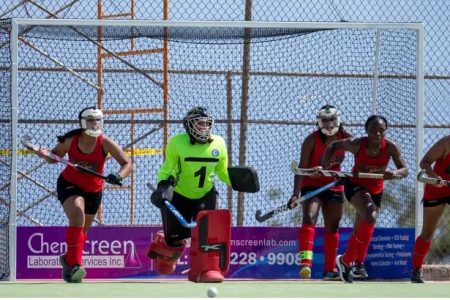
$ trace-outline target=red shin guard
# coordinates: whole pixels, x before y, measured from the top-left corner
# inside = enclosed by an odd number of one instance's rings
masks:
[[[185,242],[184,240],[182,246],[178,247],[171,247],[166,244],[163,231],[158,231],[156,234],[154,239],[151,243],[149,248],[147,252],[147,256],[152,259],[155,259],[156,265],[156,270],[161,274],[170,274],[175,271],[177,261],[183,252],[185,247]]]
[[[325,257],[324,262],[324,270],[325,272],[329,272],[334,271],[334,270],[336,266],[336,258],[338,250],[339,234],[338,232],[326,232],[324,236],[324,253]]]
[[[197,225],[192,231],[191,240],[191,246],[189,258],[190,268],[188,275],[189,280],[195,282],[222,282],[224,279],[224,275],[228,272],[230,255],[231,221],[231,216],[229,210],[209,210],[199,212],[196,219]]]
[[[356,254],[356,237],[354,233],[352,233],[349,238],[346,251],[345,252],[343,255],[343,262],[348,266],[349,266],[354,262]]]
[[[367,253],[372,237],[374,230],[374,224],[370,224],[365,221],[362,221],[359,226],[358,229],[356,239],[356,252],[355,261],[360,262],[358,263],[363,263],[365,260]]]
[[[67,228],[66,236],[67,252],[65,258],[66,263],[71,267],[74,265],[82,266],[82,252],[84,247],[85,239],[85,235],[83,231],[83,227],[73,227],[71,226]]]
[[[306,265],[312,266],[313,252],[313,247],[315,232],[315,225],[303,224],[299,232],[299,253],[301,261],[301,265],[308,264]]]
[[[432,243],[430,239],[430,241],[424,241],[421,235],[416,240],[415,242],[412,261],[413,268],[422,268],[423,262],[429,249],[430,248]]]

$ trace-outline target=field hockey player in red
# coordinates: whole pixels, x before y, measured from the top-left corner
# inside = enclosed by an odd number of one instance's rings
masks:
[[[102,201],[102,192],[105,181],[111,184],[121,185],[123,179],[132,172],[132,162],[117,143],[102,133],[103,121],[103,115],[102,111],[93,107],[82,109],[78,116],[81,128],[70,131],[63,135],[57,137],[58,143],[51,151],[40,147],[35,147],[27,141],[22,141],[26,147],[34,150],[38,156],[50,163],[63,162],[66,166],[57,180],[57,190],[58,198],[68,219],[68,227],[66,233],[67,252],[60,256],[60,262],[63,268],[62,276],[65,281],[71,283],[80,283],[87,274],[82,265],[82,254],[84,245],[87,239],[87,233],[93,221]],[[106,159],[109,154],[116,160],[119,165],[118,171],[107,176],[102,176]],[[68,159],[62,158],[68,153]]]
[[[386,118],[380,115],[371,115],[365,123],[366,136],[335,141],[328,146],[324,155],[322,164],[325,169],[332,167],[332,157],[338,151],[348,151],[354,155],[354,163],[353,172],[382,174],[382,179],[376,179],[352,177],[347,179],[344,188],[346,198],[357,211],[352,234],[349,239],[347,249],[344,254],[336,256],[336,263],[339,270],[341,280],[348,283],[353,283],[353,277],[368,278],[367,272],[364,267],[364,262],[372,236],[383,194],[384,180],[396,179],[407,176],[408,172],[404,159],[397,144],[385,137],[388,126]],[[393,170],[386,169],[391,158],[397,169]]]

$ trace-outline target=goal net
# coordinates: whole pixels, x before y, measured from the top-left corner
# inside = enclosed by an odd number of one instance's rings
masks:
[[[365,134],[364,123],[371,114],[382,114],[389,122],[388,137],[400,145],[411,175],[404,180],[387,182],[378,227],[414,227],[417,184],[415,179],[417,161],[416,153],[421,146],[420,94],[419,27],[412,24],[290,23],[109,21],[37,20],[19,20],[17,47],[11,52],[17,56],[17,83],[11,92],[11,61],[9,36],[12,24],[7,20],[2,23],[0,56],[2,104],[0,110],[2,123],[0,193],[0,277],[8,273],[8,226],[11,207],[17,226],[66,225],[66,219],[56,196],[56,180],[64,165],[47,164],[20,145],[13,149],[12,141],[30,134],[33,143],[51,148],[56,144],[56,136],[78,127],[77,113],[84,107],[96,105],[105,112],[104,132],[118,142],[133,160],[134,172],[121,188],[106,186],[101,210],[95,224],[114,225],[160,225],[160,213],[150,203],[147,182],[155,184],[157,172],[164,159],[163,153],[168,137],[183,130],[182,119],[187,111],[194,106],[205,106],[213,113],[215,120],[214,133],[223,136],[227,143],[231,165],[250,165],[258,171],[261,187],[260,193],[242,195],[232,191],[221,183],[217,183],[221,208],[227,208],[232,212],[234,225],[257,226],[298,226],[301,221],[300,210],[286,212],[263,224],[255,220],[255,211],[267,212],[287,202],[292,192],[293,176],[288,166],[292,160],[298,160],[303,139],[316,128],[315,114],[322,105],[331,104],[341,110],[344,127],[356,136]],[[354,217],[348,208],[340,226],[350,226]],[[107,162],[105,173],[116,172],[118,167],[113,159]],[[348,156],[342,170],[350,170],[353,162]],[[17,173],[12,172],[14,153],[17,153]],[[18,186],[9,193],[10,182]]]

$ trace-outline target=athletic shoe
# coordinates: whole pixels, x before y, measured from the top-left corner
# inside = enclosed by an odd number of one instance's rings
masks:
[[[86,276],[86,272],[83,267],[82,267],[78,265],[74,265],[71,270],[71,283],[81,283],[82,281],[85,277]]]
[[[411,274],[411,282],[414,283],[424,283],[424,280],[422,278],[422,269],[420,268],[413,268]]]
[[[299,272],[299,277],[302,279],[310,279],[311,277],[311,269],[309,265],[305,264],[303,264]]]
[[[351,272],[351,268],[344,263],[343,260],[342,255],[338,255],[336,258],[336,264],[339,271],[339,273],[340,279],[346,283],[353,283],[353,278]]]
[[[351,273],[353,278],[363,279],[367,279],[368,278],[368,274],[367,271],[366,271],[363,263],[356,262],[352,267],[351,269]]]
[[[66,255],[64,254],[59,257],[59,261],[63,269],[62,272],[62,277],[64,281],[70,283],[72,282],[71,273],[71,268],[65,261],[65,259]]]
[[[340,279],[339,272],[335,271],[328,271],[330,272],[325,272],[323,276],[323,281],[340,281]]]

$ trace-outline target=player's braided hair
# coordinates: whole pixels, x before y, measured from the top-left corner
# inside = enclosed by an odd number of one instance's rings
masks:
[[[380,115],[372,115],[366,120],[365,125],[365,129],[367,132],[369,124],[374,120],[381,120],[385,123],[386,127],[386,129],[388,128],[388,124],[387,120],[384,116]]]

